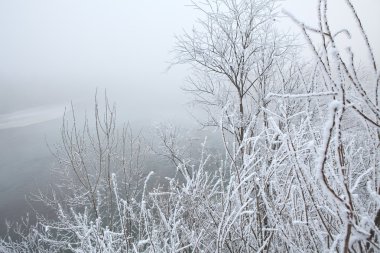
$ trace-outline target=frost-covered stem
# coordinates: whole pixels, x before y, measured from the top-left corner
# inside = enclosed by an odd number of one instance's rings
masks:
[[[140,220],[142,220],[142,216],[143,216],[143,220],[145,232],[149,239],[150,243],[151,244],[153,248],[153,252],[156,252],[156,248],[152,238],[151,232],[149,232],[148,223],[149,219],[148,215],[148,211],[146,207],[146,203],[147,205],[145,198],[146,193],[147,183],[150,178],[154,173],[155,172],[151,171],[146,178],[143,189],[142,194],[141,200],[141,204],[140,209],[141,207],[140,216]],[[141,239],[141,233],[142,229],[140,226],[139,232],[140,234],[139,239]],[[139,227],[141,224],[140,222]]]
[[[323,141],[317,163],[317,172],[318,172],[323,183],[321,184],[326,188],[326,192],[327,194],[332,196],[340,202],[342,203],[344,202],[331,187],[329,182],[328,181],[325,170],[325,166],[327,159],[329,150],[329,146],[333,135],[333,132],[335,124],[335,120],[336,114],[338,110],[338,103],[337,101],[333,101],[330,105],[329,112],[329,117],[327,122],[325,126],[325,129],[323,135]]]
[[[326,1],[328,0],[319,0],[318,5],[318,12],[319,28],[321,32],[320,33],[323,44],[322,48],[323,50],[323,54],[325,57],[325,63],[326,61],[328,71],[331,71],[329,60],[329,57],[327,51],[327,45],[325,35],[323,31],[324,31],[323,25],[324,23],[322,19],[322,18],[326,16],[327,6],[326,8]],[[325,3],[323,6],[323,11],[322,8],[322,2],[325,2]],[[324,14],[322,17],[322,10]]]
[[[364,39],[368,50],[370,55],[374,71],[375,71],[375,74],[379,74],[377,72],[377,66],[373,51],[367,35],[363,26],[361,20],[358,15],[355,8],[350,0],[345,0],[346,2],[353,14],[355,19],[357,22],[360,29],[360,31]],[[377,91],[378,89],[378,85],[376,90]]]
[[[307,176],[305,175],[301,165],[300,164],[296,151],[292,142],[290,138],[287,142],[288,152],[290,153],[290,157],[294,157],[295,163],[297,165],[300,176],[301,174],[302,182],[301,182],[299,178],[298,173],[296,174],[299,182],[302,187],[303,184],[307,191],[313,205],[323,226],[331,239],[333,240],[333,236],[331,233],[330,229],[327,224],[328,221],[326,220],[325,219],[321,212],[316,199],[315,196],[318,193],[315,193],[316,189],[310,189],[310,187],[308,187],[310,180],[307,180]]]

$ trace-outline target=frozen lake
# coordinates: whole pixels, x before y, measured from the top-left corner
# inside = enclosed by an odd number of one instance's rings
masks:
[[[5,233],[5,228],[4,223],[5,219],[14,220],[25,214],[30,209],[25,199],[27,195],[38,188],[47,186],[50,181],[50,174],[49,170],[54,164],[54,158],[48,148],[46,143],[55,143],[58,139],[59,128],[61,121],[56,119],[45,122],[22,127],[0,129],[0,224],[0,234]]]

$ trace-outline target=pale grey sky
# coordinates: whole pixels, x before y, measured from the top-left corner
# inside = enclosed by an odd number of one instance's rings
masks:
[[[179,88],[187,72],[181,67],[165,74],[170,58],[169,51],[173,48],[175,34],[181,33],[182,29],[191,27],[194,19],[193,10],[185,5],[187,1],[121,0],[110,1],[90,0],[35,0],[31,1],[19,0],[1,0],[0,5],[0,114],[21,110],[26,108],[68,102],[72,100],[79,103],[93,99],[96,86],[101,90],[106,87],[111,100],[116,101],[119,107],[128,107],[127,113],[150,114],[176,114],[179,106],[185,103],[183,94]],[[155,115],[146,115],[147,118]]]
[[[166,73],[165,70],[171,57],[169,53],[175,42],[174,35],[192,27],[197,14],[191,7],[187,7],[189,0],[61,0],[0,0],[0,113],[5,117],[10,117],[9,113],[19,113],[27,109],[55,106],[69,103],[71,99],[75,103],[86,107],[91,103],[96,86],[101,91],[106,87],[111,100],[116,102],[119,110],[125,119],[138,120],[173,118],[185,117],[184,105],[187,101],[186,96],[180,89],[188,72],[187,67],[177,67]],[[354,0],[357,10],[369,32],[370,38],[375,46],[380,44],[380,38],[377,26],[380,22],[380,0]],[[283,7],[308,24],[315,24],[317,0],[284,0]],[[328,1],[332,4],[329,12],[336,26],[351,25],[346,11],[342,11],[343,0]]]

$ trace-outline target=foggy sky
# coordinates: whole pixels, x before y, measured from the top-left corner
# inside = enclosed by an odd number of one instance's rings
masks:
[[[165,71],[172,56],[170,52],[175,42],[174,35],[190,29],[193,25],[197,12],[187,6],[191,1],[165,0],[111,0],[0,0],[0,113],[5,118],[28,109],[43,110],[73,101],[80,107],[89,107],[92,102],[96,87],[100,90],[107,88],[110,99],[116,102],[123,120],[157,120],[177,118],[186,118],[185,105],[189,98],[179,88],[184,85],[184,78],[189,72],[186,66],[176,67],[169,72]],[[354,2],[374,45],[380,44],[379,34],[375,26],[380,23],[380,0],[355,0]],[[295,14],[299,19],[311,24],[315,24],[317,0],[285,0],[283,8]],[[340,14],[332,17],[337,27],[351,23],[346,12],[342,12],[339,7],[343,0],[334,0],[329,11]]]
[[[182,1],[128,1],[67,0],[63,1],[39,0],[28,1],[22,0],[0,1],[0,115],[32,107],[38,107],[66,103],[72,100],[76,103],[88,105],[92,102],[96,87],[101,91],[107,88],[111,101],[116,101],[119,109],[126,108],[125,113],[132,114],[128,118],[147,118],[160,116],[156,114],[174,115],[185,102],[183,92],[179,89],[186,74],[185,68],[180,67],[169,73],[165,72],[171,57],[168,53],[174,45],[174,35],[182,32],[182,29],[191,27],[194,16],[191,8],[186,7]]]

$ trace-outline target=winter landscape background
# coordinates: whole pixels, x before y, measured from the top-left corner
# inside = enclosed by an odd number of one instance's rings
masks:
[[[289,0],[279,2],[266,0],[166,1],[16,1],[0,1],[0,237],[0,252],[313,252],[317,251],[360,252],[375,252],[379,251],[379,138],[380,110],[378,98],[379,82],[380,35],[378,31],[380,2],[374,1],[330,1],[311,1]],[[24,225],[22,219],[28,212],[31,218]],[[124,122],[130,123],[123,132]]]

